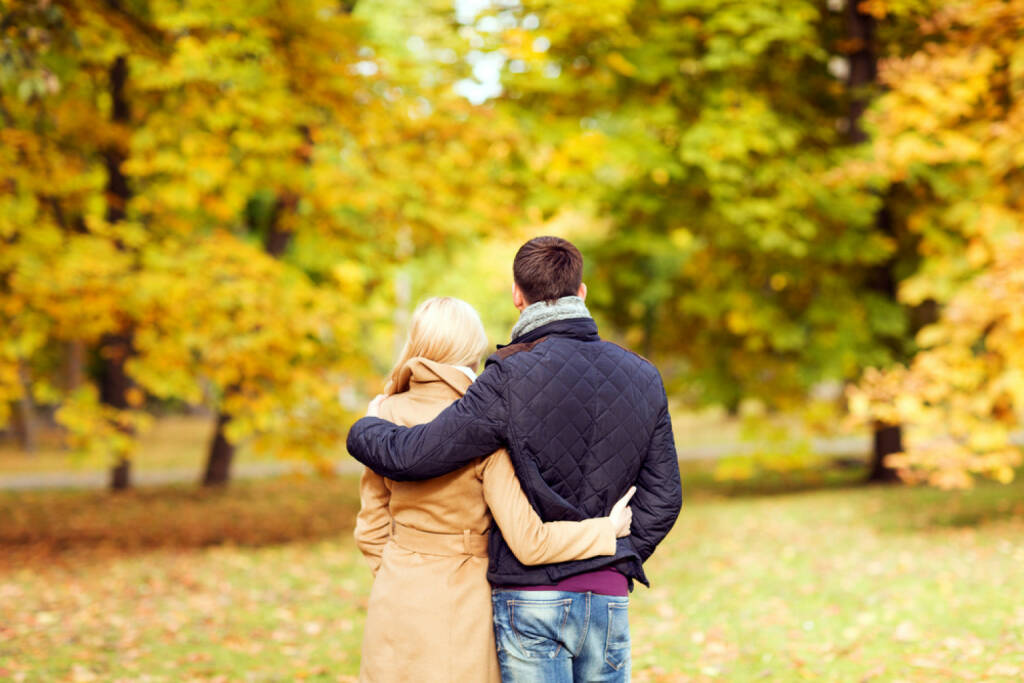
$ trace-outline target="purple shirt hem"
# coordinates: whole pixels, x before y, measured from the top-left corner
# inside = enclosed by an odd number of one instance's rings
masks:
[[[597,594],[612,596],[628,596],[628,582],[625,576],[612,567],[571,576],[552,585],[510,586],[493,586],[498,590],[541,591],[590,592]]]

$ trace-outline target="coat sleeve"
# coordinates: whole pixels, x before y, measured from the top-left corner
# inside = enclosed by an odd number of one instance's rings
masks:
[[[452,472],[505,446],[507,437],[507,406],[504,398],[500,366],[492,365],[471,385],[463,397],[446,408],[431,422],[407,428],[399,426],[378,418],[365,417],[356,422],[350,430],[347,439],[347,449],[353,457],[380,475],[399,481],[424,480]]]
[[[636,480],[637,491],[630,503],[633,511],[630,540],[643,561],[647,560],[674,525],[680,511],[682,502],[681,482],[678,461],[665,392],[662,385],[658,421],[650,442],[647,455]]]
[[[505,540],[518,560],[525,565],[537,565],[585,559],[603,555],[614,555],[616,550],[616,533],[609,517],[593,518],[578,522],[566,521],[543,522],[526,498],[507,452],[503,448],[486,460],[483,472],[484,497]]]
[[[360,495],[361,507],[357,516],[354,534],[356,544],[366,559],[375,577],[382,561],[383,550],[391,535],[392,519],[389,506],[390,496],[390,489],[385,479],[366,467],[362,475],[360,483]]]

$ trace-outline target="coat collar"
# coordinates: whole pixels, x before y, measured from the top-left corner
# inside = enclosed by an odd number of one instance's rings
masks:
[[[472,383],[471,377],[462,370],[455,366],[442,364],[422,357],[414,357],[405,363],[399,374],[397,393],[403,392],[407,390],[425,390],[432,391],[437,390],[447,393],[454,391],[459,396],[463,395]]]
[[[498,345],[499,349],[513,344],[528,343],[544,337],[553,336],[567,337],[583,341],[599,341],[600,339],[595,321],[590,317],[557,320],[534,329],[514,339],[508,345]]]

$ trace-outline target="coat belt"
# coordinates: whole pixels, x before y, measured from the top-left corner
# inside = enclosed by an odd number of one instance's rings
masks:
[[[488,534],[475,534],[466,529],[460,534],[447,534],[424,532],[395,522],[393,536],[395,543],[409,551],[427,554],[448,556],[469,555],[480,557],[487,557],[487,550]]]

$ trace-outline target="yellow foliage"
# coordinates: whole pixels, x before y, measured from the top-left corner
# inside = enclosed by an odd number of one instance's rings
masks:
[[[993,239],[993,263],[953,297],[939,322],[924,329],[919,340],[925,347],[908,367],[885,372],[868,371],[860,385],[849,390],[850,410],[860,418],[910,425],[907,452],[891,460],[905,478],[948,488],[970,485],[971,475],[981,474],[1005,481],[1012,477],[1012,468],[1021,463],[1021,450],[1010,442],[1011,427],[1016,426],[1024,409],[1024,306],[1024,230]]]
[[[631,63],[619,52],[611,52],[607,58],[607,62],[610,67],[620,74],[627,77],[633,76],[636,72],[636,67]]]
[[[250,439],[283,453],[335,458],[355,401],[339,402],[339,390],[361,389],[374,369],[365,337],[390,327],[395,302],[387,278],[415,253],[445,251],[465,237],[514,224],[522,210],[513,175],[486,196],[473,191],[481,175],[517,167],[519,130],[507,115],[475,108],[450,92],[438,75],[394,67],[388,45],[375,45],[361,18],[326,0],[255,5],[233,2],[158,2],[141,15],[99,3],[59,4],[60,27],[13,27],[6,39],[36,62],[58,82],[45,96],[20,97],[17,80],[3,80],[4,118],[0,126],[0,380],[0,424],[6,421],[8,403],[19,395],[18,363],[35,364],[37,392],[54,402],[77,450],[129,456],[147,396],[208,404],[231,414],[230,439]],[[137,385],[126,397],[133,410],[111,412],[91,386],[70,394],[52,379],[54,345],[70,341],[94,347],[105,335],[128,330],[133,342],[125,370]],[[127,117],[112,123],[111,64],[122,55],[127,60]],[[129,186],[128,197],[107,190],[112,153]],[[297,252],[269,255],[264,244],[271,229]],[[409,249],[395,250],[397,237],[408,233]],[[592,153],[592,140],[581,140],[580,154]]]
[[[901,285],[901,299],[913,304],[932,298],[946,305],[938,322],[923,328],[916,339],[922,348],[908,368],[897,368],[885,373],[870,370],[848,394],[851,410],[858,419],[907,424],[906,452],[890,457],[905,479],[953,489],[970,486],[976,474],[1007,482],[1021,461],[1021,450],[1008,438],[1024,413],[1024,246],[1024,208],[1017,199],[1024,190],[1024,183],[1013,160],[1024,157],[1024,112],[1019,95],[1021,66],[1020,18],[1024,15],[1024,0],[948,3],[921,25],[925,33],[943,33],[943,38],[907,58],[887,61],[880,77],[889,89],[869,114],[876,131],[873,146],[875,171],[896,182],[909,181],[921,167],[958,181],[963,190],[947,202],[922,202],[908,222],[922,234],[938,223],[963,235],[965,253],[954,255],[924,241],[925,264],[917,275]],[[872,12],[883,12],[889,3],[871,2]]]

